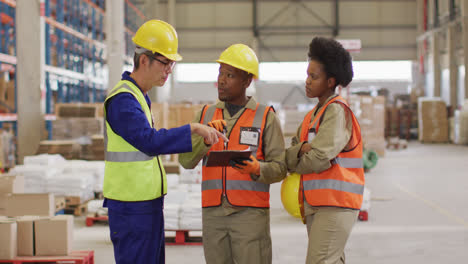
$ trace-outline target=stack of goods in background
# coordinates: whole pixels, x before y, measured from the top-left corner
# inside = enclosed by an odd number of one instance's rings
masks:
[[[411,139],[417,139],[418,133],[417,100],[413,101],[411,95],[403,94],[395,94],[393,100],[393,104],[387,104],[386,108],[385,125],[385,137],[387,140],[387,149],[392,147],[395,149],[407,147],[407,141]]]
[[[0,129],[0,168],[8,170],[9,169],[14,167],[16,163],[16,155],[15,157],[16,150],[15,137],[11,127],[4,123],[2,129]]]
[[[9,75],[11,74],[1,72],[0,76],[0,113],[15,113],[15,85],[14,74]]]
[[[196,113],[202,109],[204,105],[203,104],[181,103],[177,104],[159,103],[152,103],[151,108],[156,129],[166,128],[165,129],[173,128],[192,123]],[[169,171],[168,173],[178,173],[178,157],[175,153],[171,155],[165,155],[161,157],[163,162]]]
[[[384,136],[385,128],[385,97],[381,96],[352,95],[347,99],[353,112],[357,118],[361,127],[361,131],[364,149],[375,151],[379,157],[383,157],[385,154],[385,145],[386,145]]]
[[[165,197],[165,230],[201,230],[202,226],[201,221],[201,215],[202,211],[201,206],[201,162],[197,167],[191,170],[180,169],[180,175],[174,174],[167,174],[168,189],[168,193]]]
[[[418,113],[419,127],[418,133],[420,141],[426,143],[444,143],[448,142],[449,138],[448,133],[448,121],[447,108],[445,102],[440,98],[432,98],[422,97],[418,99]]]
[[[47,153],[50,154],[60,154],[67,159],[103,160],[103,152],[96,151],[96,149],[103,149],[101,142],[95,139],[103,136],[103,106],[99,103],[75,103],[59,104],[55,105],[56,120],[52,121],[52,140],[41,141],[37,154]]]
[[[454,113],[454,117],[450,118],[450,140],[455,144],[464,145],[468,144],[468,100],[465,100],[464,104],[460,110],[455,110]]]
[[[30,188],[25,186],[27,177],[13,172],[8,174],[0,174],[0,259],[12,259],[18,256],[42,256],[67,255],[72,251],[73,231],[73,216],[69,215],[55,215],[62,204],[57,203],[58,199],[52,193],[25,193],[25,190]]]
[[[278,110],[277,113],[278,118],[282,127],[282,130],[285,137],[290,137],[295,136],[298,128],[302,122],[307,112],[313,109],[313,106],[309,106],[308,108],[296,108],[284,107]],[[290,144],[287,141],[286,144]]]
[[[24,159],[24,165],[18,165],[14,168],[10,170],[11,174],[24,176],[24,193],[49,193],[55,195],[55,197],[63,197],[65,201],[64,212],[79,215],[85,212],[86,208],[86,203],[90,200],[95,198],[96,194],[102,193],[104,174],[104,161],[67,160],[60,155],[41,154],[34,156],[26,156]]]
[[[394,96],[394,103],[392,108],[392,114],[396,114],[397,124],[397,135],[401,139],[407,139],[405,140],[413,139],[417,139],[418,118],[417,113],[417,101],[413,101],[410,95],[401,94]],[[390,118],[395,119],[393,116]]]

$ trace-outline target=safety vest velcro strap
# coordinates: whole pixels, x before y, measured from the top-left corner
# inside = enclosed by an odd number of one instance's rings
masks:
[[[222,180],[218,179],[220,180],[206,180],[202,181],[202,191],[218,189],[222,189]]]
[[[149,156],[144,153],[140,151],[124,152],[113,152],[107,151],[105,154],[105,160],[111,162],[130,162],[147,161],[152,160],[154,157]]]
[[[312,180],[304,181],[303,183],[304,191],[316,190],[321,189],[328,189],[346,192],[358,194],[362,195],[364,190],[364,185],[357,184],[343,181],[327,179],[328,180]]]
[[[346,158],[338,157],[330,161],[333,165],[336,164],[343,168],[351,168],[349,169],[356,168],[363,168],[363,162],[362,158]]]
[[[258,182],[241,180],[228,180],[226,183],[226,190],[241,190],[252,191],[265,192],[269,192],[270,185]]]

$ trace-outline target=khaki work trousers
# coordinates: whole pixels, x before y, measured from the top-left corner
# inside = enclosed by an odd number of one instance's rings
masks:
[[[270,232],[270,226],[269,209],[263,209],[249,208],[227,215],[218,215],[209,213],[211,208],[203,209],[202,219],[203,231],[203,243],[205,258],[207,264],[272,264],[272,246]]]
[[[359,213],[359,210],[355,210],[335,207],[313,207],[313,213],[306,216],[306,222],[308,234],[308,249],[307,253],[306,264],[344,264],[345,260],[344,249],[348,238]]]

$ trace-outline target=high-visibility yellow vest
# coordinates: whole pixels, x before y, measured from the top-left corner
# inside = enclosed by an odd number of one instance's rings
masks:
[[[124,201],[141,201],[152,200],[167,194],[167,185],[166,174],[159,157],[153,157],[149,156],[135,148],[112,130],[107,120],[106,111],[104,111],[105,121],[104,141],[105,151],[105,173],[103,191],[104,197],[115,200]],[[109,93],[105,102],[117,94],[122,93],[130,93],[138,100],[144,112],[151,127],[153,127],[152,117],[150,109],[141,90],[132,83],[128,81],[120,81]]]

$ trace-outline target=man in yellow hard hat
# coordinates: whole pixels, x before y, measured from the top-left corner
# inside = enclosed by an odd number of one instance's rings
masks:
[[[179,155],[179,162],[185,169],[194,168],[203,158],[202,177],[202,212],[203,242],[205,258],[208,264],[225,263],[259,264],[272,262],[272,250],[270,232],[269,203],[269,188],[272,183],[281,181],[286,175],[284,140],[279,122],[272,107],[257,103],[254,98],[246,96],[246,90],[250,85],[253,78],[258,78],[258,60],[253,50],[242,44],[234,44],[226,49],[217,60],[220,64],[218,79],[218,102],[214,105],[206,106],[197,114],[195,121],[212,126],[219,131],[225,131],[230,142],[219,141],[215,144],[211,144],[198,135],[192,135],[193,151]],[[219,167],[208,167],[205,162],[211,151],[221,151],[224,150],[252,150],[249,160],[231,160],[231,166]]]
[[[173,129],[156,129],[151,114],[151,102],[147,94],[152,87],[164,85],[176,62],[182,59],[178,52],[178,39],[175,29],[165,21],[152,20],[143,24],[135,34],[133,41],[136,45],[133,72],[123,72],[122,79],[109,92],[105,101],[105,173],[103,190],[105,199],[104,206],[108,208],[109,216],[110,237],[113,243],[116,264],[134,264],[165,263],[163,202],[167,189],[166,175],[158,155],[192,151],[191,135],[197,134],[209,144],[216,144],[219,137],[226,139],[220,132],[213,128],[197,123],[189,124]]]

